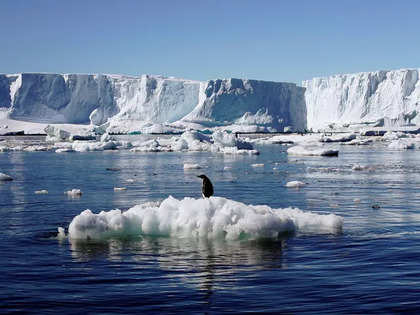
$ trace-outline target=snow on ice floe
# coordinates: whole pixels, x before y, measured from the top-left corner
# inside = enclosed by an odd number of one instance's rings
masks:
[[[12,177],[6,174],[0,172],[0,181],[12,181],[13,179]]]
[[[135,206],[123,212],[118,209],[107,211],[102,211],[95,215],[89,208],[72,219],[68,231],[70,240],[85,240],[92,239],[101,240],[116,237],[133,237],[142,235],[159,236],[166,236],[182,238],[205,238],[212,239],[219,238],[231,240],[269,238],[277,238],[280,234],[289,232],[316,233],[341,233],[343,222],[342,218],[334,214],[318,214],[311,212],[305,212],[296,208],[273,209],[265,205],[254,206],[220,197],[216,197],[197,199],[187,197],[179,200],[170,196],[161,202],[149,202]]]
[[[338,156],[339,151],[334,149],[332,149],[316,146],[306,146],[299,145],[288,148],[287,152],[289,155],[302,156]]]

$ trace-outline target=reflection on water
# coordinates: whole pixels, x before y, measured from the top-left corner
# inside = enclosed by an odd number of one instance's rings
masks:
[[[98,259],[105,259],[112,263],[128,264],[132,273],[153,268],[159,269],[161,273],[158,277],[179,281],[184,285],[189,286],[201,291],[205,291],[208,296],[220,286],[220,282],[234,284],[239,274],[252,274],[260,270],[279,269],[283,268],[282,252],[286,244],[286,240],[273,241],[231,242],[221,240],[161,238],[146,237],[136,240],[114,240],[103,242],[71,242],[71,251],[73,259],[80,262]]]

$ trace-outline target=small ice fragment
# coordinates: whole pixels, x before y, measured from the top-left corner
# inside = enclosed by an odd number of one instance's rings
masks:
[[[361,200],[359,198],[355,198],[353,201],[356,203],[360,203]]]
[[[63,227],[58,227],[58,231],[57,238],[60,239],[64,239],[66,237],[65,230]]]
[[[35,194],[48,194],[48,191],[44,189],[45,190],[39,190],[35,191]]]
[[[224,170],[230,170],[233,168],[230,166],[226,166],[225,165]]]
[[[257,163],[255,164],[251,164],[252,167],[264,167],[264,164],[262,163],[258,163],[260,164]]]
[[[122,191],[126,190],[126,187],[114,187],[114,191]]]
[[[67,194],[69,196],[74,197],[81,196],[82,194],[81,190],[79,189],[71,189],[73,190],[66,191],[65,194]]]
[[[352,170],[358,171],[369,170],[370,170],[370,167],[368,166],[364,166],[357,164],[358,165],[354,165],[352,168]]]
[[[129,183],[133,183],[136,181],[133,179],[127,179],[126,182]]]
[[[55,153],[61,153],[72,152],[76,152],[71,148],[60,148],[58,149],[57,150],[56,148]]]
[[[13,179],[12,177],[6,174],[2,173],[0,173],[0,181],[12,181]]]
[[[298,181],[291,181],[285,184],[287,185],[284,186],[291,188],[298,188],[302,187],[306,185],[304,182]]]
[[[193,164],[185,163],[184,165],[184,169],[201,169],[201,167],[197,164]]]

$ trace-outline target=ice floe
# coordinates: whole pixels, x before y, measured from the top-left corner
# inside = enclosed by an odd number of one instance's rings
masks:
[[[12,177],[6,174],[0,172],[0,181],[12,181],[13,179]]]
[[[70,240],[86,240],[91,239],[102,240],[115,237],[133,237],[142,235],[161,236],[184,238],[206,238],[210,239],[219,238],[232,240],[270,238],[276,238],[280,235],[287,232],[316,233],[337,233],[341,232],[343,222],[342,218],[334,214],[318,214],[311,212],[305,212],[296,208],[274,209],[264,205],[255,206],[220,197],[216,197],[197,199],[187,197],[179,200],[170,196],[161,202],[150,202],[134,206],[124,212],[118,209],[107,211],[101,211],[98,215],[87,209],[72,219],[68,231]]]
[[[82,191],[79,189],[74,189],[67,191],[64,193],[71,197],[80,197],[82,195]]]
[[[199,164],[195,164],[185,163],[183,167],[185,170],[190,169],[201,169],[201,166]]]
[[[299,145],[288,148],[287,152],[289,155],[302,156],[338,156],[339,151],[335,149],[326,148],[317,146],[306,146]]]
[[[415,143],[404,139],[396,139],[398,140],[394,140],[389,143],[388,148],[398,150],[414,149],[415,147]]]
[[[35,191],[35,194],[48,194],[48,190],[42,189],[44,190],[39,190]]]
[[[302,187],[306,185],[304,182],[300,181],[289,181],[291,182],[287,182],[285,186],[289,188],[298,188]]]

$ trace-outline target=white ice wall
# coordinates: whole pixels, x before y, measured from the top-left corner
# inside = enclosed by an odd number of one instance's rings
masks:
[[[287,125],[303,130],[306,126],[306,109],[304,101],[304,89],[291,83],[280,83],[251,80],[231,79],[204,82],[145,75],[138,77],[115,75],[47,74],[24,73],[15,75],[0,75],[0,107],[8,107],[9,117],[18,120],[53,123],[93,123],[99,125],[111,118],[114,124],[122,124],[126,121],[132,121],[159,123],[180,121],[192,121],[214,125],[249,124],[273,128],[280,131]]]
[[[323,78],[316,78],[306,81],[302,85],[306,88],[305,97],[307,109],[307,120],[308,128],[318,129],[324,127],[330,123],[351,123],[375,121],[381,119],[395,124],[420,123],[420,117],[417,113],[420,108],[420,92],[419,69],[369,72],[339,75]]]
[[[225,123],[231,124],[232,123],[267,126],[283,132],[284,126],[291,126],[302,131],[306,126],[306,107],[304,101],[304,89],[292,83],[282,83],[252,80],[234,79],[226,79],[222,80],[211,80],[201,85],[200,101],[191,113],[182,120],[202,123],[206,123],[210,125],[219,125]]]

